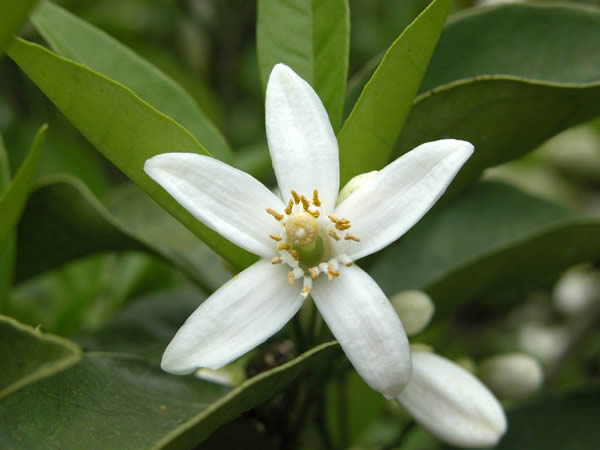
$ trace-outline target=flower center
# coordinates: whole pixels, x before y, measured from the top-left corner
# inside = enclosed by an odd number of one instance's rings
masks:
[[[312,201],[292,189],[290,198],[283,214],[270,208],[266,208],[266,212],[274,217],[282,226],[282,235],[270,235],[271,239],[277,242],[278,255],[271,260],[273,264],[286,263],[290,268],[288,279],[290,286],[294,284],[296,279],[303,278],[304,284],[301,294],[305,298],[309,295],[312,285],[312,280],[317,278],[320,273],[324,273],[330,281],[340,275],[340,264],[348,266],[352,265],[352,261],[346,254],[330,255],[331,242],[343,239],[351,241],[360,242],[359,238],[347,231],[351,228],[350,220],[329,215],[327,219],[319,219],[321,203],[316,188],[313,192]]]

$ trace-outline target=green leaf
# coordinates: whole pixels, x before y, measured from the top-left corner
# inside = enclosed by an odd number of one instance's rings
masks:
[[[9,42],[13,34],[17,33],[26,20],[29,12],[36,4],[38,0],[22,0],[18,1],[3,2],[0,18],[0,54]]]
[[[355,175],[373,170],[379,170],[388,162],[420,84],[452,4],[452,0],[434,0],[403,32],[388,50],[377,69],[363,90],[356,104],[338,136],[340,151],[340,173],[342,185]]]
[[[600,58],[600,9],[575,5],[516,3],[466,11],[451,18],[444,29],[423,81],[420,92],[425,92],[454,81],[485,75],[503,75],[556,84],[587,84],[600,81],[600,66],[596,63]]]
[[[2,360],[2,371],[0,371],[0,399],[30,384],[64,370],[76,363],[81,357],[81,351],[77,345],[67,340],[54,335],[46,334],[38,330],[22,324],[6,316],[0,316],[0,356]]]
[[[451,189],[454,193],[479,177],[483,169],[520,157],[552,136],[574,125],[588,121],[600,113],[600,66],[594,62],[600,60],[600,10],[571,6],[540,6],[517,4],[477,10],[458,16],[445,28],[423,83],[423,90],[428,90],[416,99],[394,153],[394,159],[424,142],[445,138],[463,139],[475,144],[475,153],[460,172]]]
[[[186,91],[178,84],[157,68],[107,34],[52,3],[43,2],[32,16],[31,21],[53,50],[60,55],[84,65],[127,87],[148,103],[183,126],[214,156],[227,162],[232,162],[232,153],[224,137]],[[165,148],[163,152],[172,151],[180,151],[175,148]]]
[[[212,290],[229,278],[216,256],[192,234],[140,191],[129,189],[117,198],[113,198],[111,209],[117,213],[117,217],[104,207],[82,183],[69,176],[46,177],[32,193],[19,225],[16,279],[22,281],[75,259],[100,252],[115,251],[140,251],[160,257],[180,269],[198,284]]]
[[[4,311],[4,304],[9,294],[12,282],[14,268],[15,248],[15,239],[14,232],[10,232],[4,239],[0,239],[0,312]],[[7,154],[1,134],[0,135],[0,196],[2,196],[5,189],[10,183],[10,168]]]
[[[176,122],[153,108],[124,86],[86,67],[57,55],[38,45],[16,38],[7,53],[71,121],[100,151],[156,201],[224,258],[239,269],[255,261],[256,257],[237,247],[200,223],[165,191],[143,172],[144,162],[152,156],[175,149],[179,152],[208,154],[195,138]]]
[[[10,167],[7,153],[1,133],[0,135],[0,195],[4,194],[3,193],[5,188],[9,185],[10,181]]]
[[[265,90],[273,66],[278,63],[285,63],[309,83],[315,89],[325,106],[334,129],[338,129],[341,120],[347,79],[350,37],[349,32],[350,25],[349,10],[347,0],[312,1],[298,0],[259,0],[258,5],[257,36],[257,51],[262,82]]]
[[[389,295],[405,289],[425,289],[436,302],[436,318],[455,310],[466,302],[478,298],[495,299],[510,295],[514,297],[526,293],[529,289],[549,283],[563,270],[576,263],[592,260],[600,256],[600,218],[585,217],[501,183],[495,182],[479,182],[460,195],[429,214],[402,238],[382,252],[369,271]]]
[[[42,147],[44,136],[48,126],[43,125],[39,130],[35,138],[30,151],[26,159],[15,175],[12,181],[0,196],[0,210],[3,214],[0,218],[0,242],[4,241],[8,237],[10,231],[17,223],[27,200],[33,179],[35,175],[38,158]]]
[[[233,390],[189,377],[173,376],[142,360],[127,355],[93,352],[86,354],[82,362],[60,376],[42,381],[9,397],[0,404],[0,446],[17,450],[36,448],[43,442],[46,447],[69,449],[79,448],[84,441],[87,449],[125,448],[133,450],[154,448],[183,449],[194,448],[220,426],[278,393],[312,364],[330,357],[337,348],[335,344],[325,344],[285,364],[255,377]]]
[[[596,385],[567,392],[553,394],[535,399],[508,411],[507,418],[509,424],[507,432],[495,449],[500,450],[512,450],[516,449],[539,450],[554,449],[587,450],[595,448],[600,440],[600,431],[597,420],[600,414],[600,390]],[[456,447],[443,447],[447,449]]]

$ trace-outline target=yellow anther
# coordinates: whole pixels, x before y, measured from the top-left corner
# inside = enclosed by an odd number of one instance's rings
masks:
[[[295,278],[292,270],[288,274],[288,282],[292,287],[294,284]]]
[[[271,208],[266,208],[266,212],[271,215],[277,220],[280,221],[284,218],[284,215],[278,212]]]
[[[283,242],[285,243],[280,243],[278,246],[278,250],[290,250],[291,248],[291,246],[287,243]]]
[[[337,224],[339,222],[339,218],[338,220],[333,214],[329,214],[331,215],[328,215],[328,217],[330,220],[332,222]]]
[[[273,258],[272,258],[271,262],[273,263],[271,264],[279,264],[283,262],[282,258],[278,256]]]
[[[307,211],[308,211],[309,207],[310,207],[310,203],[307,198],[303,195],[300,197],[304,210]]]
[[[269,237],[274,240],[277,241],[281,241],[282,239],[282,237],[278,235],[276,235],[270,234]]]
[[[309,295],[311,290],[311,288],[307,285],[303,287],[302,294],[305,297]]]
[[[328,233],[329,235],[337,241],[341,240],[340,239],[340,236],[334,231],[336,230],[330,229],[329,228]]]
[[[299,204],[300,202],[300,198],[299,194],[294,190],[291,190],[291,194],[294,200],[295,204]]]
[[[345,240],[351,240],[356,242],[360,242],[360,238],[359,238],[356,236],[349,233],[347,233],[344,237]]]
[[[290,252],[290,253],[295,260],[299,260],[299,255],[297,251],[292,249],[288,251]]]
[[[285,207],[285,212],[287,215],[291,215],[292,213],[294,203],[292,199],[290,199],[286,208]]]
[[[320,215],[320,211],[316,210],[314,211],[306,211],[310,214],[315,218],[318,218]]]
[[[342,224],[350,224],[350,220],[345,218],[340,218],[342,219],[338,219],[338,222]]]
[[[308,269],[308,271],[313,279],[316,279],[318,276],[319,272],[318,268],[314,267],[312,267]]]
[[[318,196],[318,191],[315,189],[313,192],[313,198],[312,202],[316,207],[320,207],[321,206],[321,202]]]
[[[349,267],[353,265],[353,262],[351,261],[347,262],[345,264],[346,267]]]
[[[352,226],[348,223],[337,222],[335,225],[335,228],[341,231],[349,229]]]

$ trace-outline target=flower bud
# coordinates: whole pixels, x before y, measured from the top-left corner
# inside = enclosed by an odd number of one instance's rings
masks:
[[[429,296],[425,293],[420,291],[405,291],[394,295],[389,299],[401,320],[408,336],[416,335],[424,329],[429,323],[434,313],[435,307]]]
[[[560,356],[567,346],[569,338],[568,332],[566,328],[558,326],[547,326],[535,322],[531,322],[524,325],[519,331],[519,341],[521,349],[539,359],[544,363],[550,363]]]
[[[439,438],[453,445],[461,447],[485,447],[495,445],[506,430],[506,419],[502,407],[490,391],[477,379],[464,369],[448,360],[433,353],[412,352],[413,373],[408,385],[396,399],[409,411],[415,420]]]
[[[353,193],[357,190],[363,185],[371,178],[379,172],[377,170],[358,175],[349,180],[339,193],[337,201],[338,206],[340,204]]]
[[[511,354],[500,355],[484,360],[480,366],[478,373],[480,377],[499,397],[507,399],[519,399],[530,395],[539,389],[543,382],[543,372],[539,362],[527,355],[520,353],[509,353]]]
[[[586,310],[588,306],[599,299],[600,285],[600,272],[582,267],[576,267],[566,272],[558,281],[553,292],[553,298],[555,306],[563,313],[569,315],[574,315],[582,312]]]

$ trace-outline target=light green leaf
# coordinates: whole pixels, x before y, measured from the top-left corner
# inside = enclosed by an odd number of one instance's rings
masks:
[[[217,257],[192,234],[139,190],[125,189],[108,204],[116,216],[106,209],[80,181],[68,176],[46,177],[32,193],[19,225],[16,279],[22,281],[76,259],[99,252],[116,251],[140,251],[158,256],[180,269],[199,285],[212,291],[229,278]]]
[[[2,369],[0,373],[0,399],[30,384],[64,370],[76,363],[81,357],[81,352],[78,346],[72,342],[54,335],[47,334],[20,323],[6,316],[0,316],[0,356],[2,360]]]
[[[168,194],[143,172],[144,161],[155,155],[175,149],[179,152],[208,154],[194,137],[181,126],[149,105],[124,86],[84,66],[57,55],[38,45],[17,38],[6,52],[72,122],[100,151],[156,201],[236,268],[244,268],[257,258],[237,247],[200,223]]]
[[[0,211],[2,211],[0,218],[0,242],[4,241],[8,237],[10,231],[16,224],[26,203],[34,176],[35,176],[38,158],[41,150],[47,126],[43,125],[39,130],[35,138],[30,151],[26,159],[15,175],[12,181],[0,196]]]
[[[300,0],[259,0],[258,5],[257,36],[257,50],[262,82],[265,89],[269,76],[274,65],[278,63],[285,63],[309,83],[316,91],[327,109],[332,126],[337,130],[341,120],[347,79],[350,37],[349,32],[349,10],[347,0],[310,1]]]
[[[26,20],[29,12],[36,4],[38,0],[20,0],[18,1],[13,1],[3,2],[0,13],[0,56],[1,53],[9,42],[13,34],[17,34]]]
[[[403,32],[387,51],[382,61],[361,94],[357,102],[339,134],[341,185],[357,174],[380,169],[388,162],[420,84],[452,4],[452,0],[434,0]]]
[[[227,162],[232,162],[232,153],[224,137],[186,91],[178,84],[157,68],[107,34],[52,3],[44,1],[32,16],[31,21],[53,50],[60,55],[84,65],[127,87],[148,103],[183,126],[214,156]],[[163,152],[174,151],[181,151],[176,148],[165,148]]]
[[[475,298],[492,300],[504,297],[522,295],[532,288],[552,282],[561,271],[574,264],[600,257],[600,218],[585,217],[501,183],[495,182],[479,182],[460,195],[433,211],[397,242],[383,251],[369,271],[389,295],[405,289],[425,289],[436,302],[436,318],[452,312],[466,302]]]
[[[444,30],[421,89],[429,90],[417,97],[395,151],[394,158],[425,142],[443,138],[463,139],[475,144],[475,153],[460,172],[450,191],[456,192],[478,177],[483,169],[520,157],[554,135],[576,124],[587,121],[600,113],[600,66],[594,62],[600,60],[600,10],[571,6],[538,6],[526,4],[514,4],[482,9],[456,16]]]

